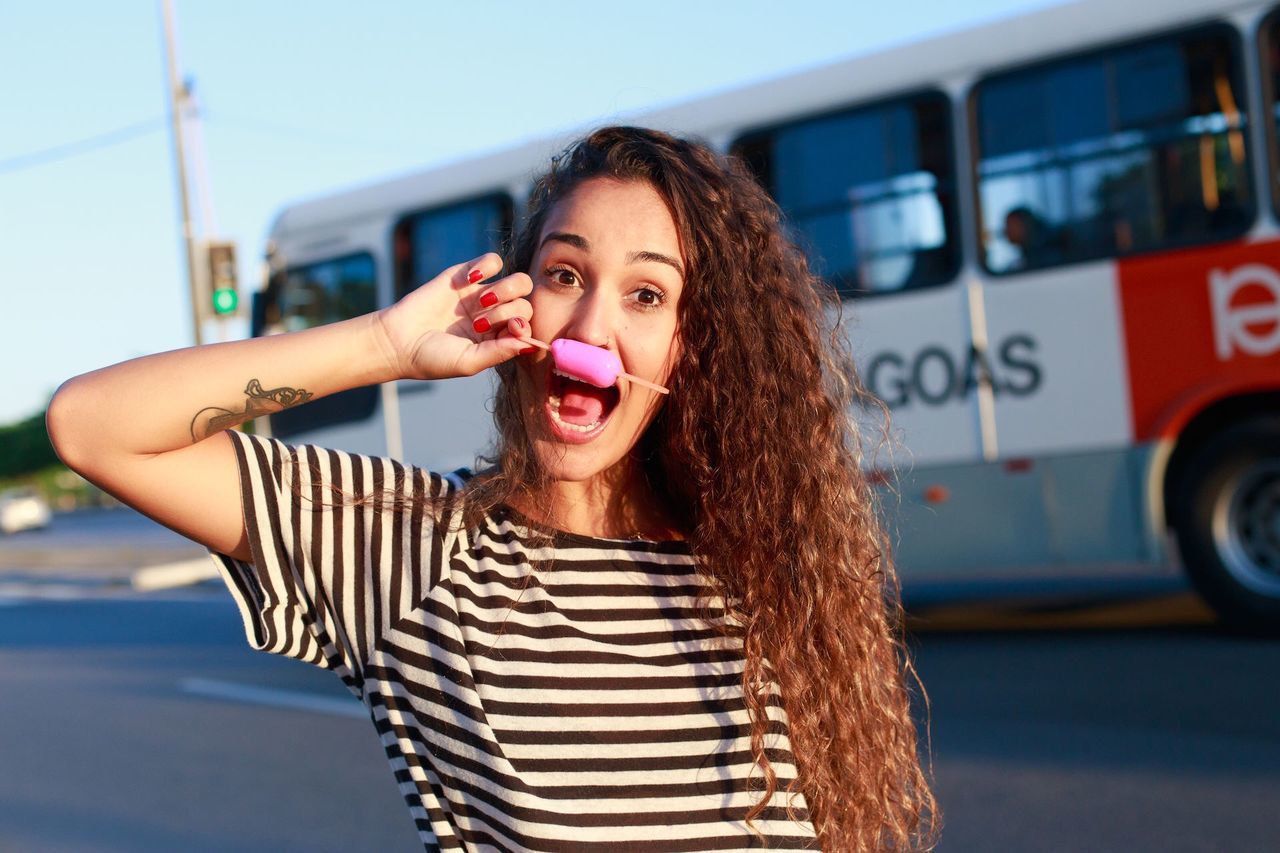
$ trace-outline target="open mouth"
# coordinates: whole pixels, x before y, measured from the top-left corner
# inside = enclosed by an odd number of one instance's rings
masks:
[[[564,440],[576,443],[591,439],[602,430],[620,400],[620,391],[616,385],[602,388],[577,380],[553,368],[548,378],[548,395],[547,410],[554,431]]]

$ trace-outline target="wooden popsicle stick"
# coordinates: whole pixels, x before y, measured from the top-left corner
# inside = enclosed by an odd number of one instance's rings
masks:
[[[640,385],[662,394],[669,394],[669,389],[652,382],[634,376],[625,372],[620,372],[619,375],[625,378],[629,381]]]
[[[550,351],[551,349],[550,345],[532,337],[522,337],[517,339],[522,342],[534,345],[544,350]]]

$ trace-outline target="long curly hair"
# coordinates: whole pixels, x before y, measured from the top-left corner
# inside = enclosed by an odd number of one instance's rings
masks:
[[[861,467],[864,447],[852,406],[876,413],[887,426],[888,410],[860,384],[838,316],[839,299],[811,270],[803,253],[787,236],[778,207],[737,157],[721,157],[705,145],[641,127],[605,127],[573,143],[534,184],[523,226],[505,254],[507,272],[530,271],[543,225],[555,205],[592,177],[647,182],[665,200],[679,233],[687,273],[678,309],[682,354],[669,379],[670,395],[633,452],[685,535],[708,582],[702,613],[714,597],[727,607],[745,649],[742,688],[751,718],[751,746],[764,794],[747,815],[748,824],[763,812],[779,786],[765,748],[771,682],[781,691],[799,774],[786,791],[803,794],[821,846],[831,851],[933,849],[941,816],[920,761],[905,674],[909,672],[924,691],[905,645],[900,595],[874,488]],[[461,498],[472,518],[522,495],[533,495],[546,480],[529,442],[518,368],[510,361],[500,368],[495,404],[497,439],[487,474],[472,479]]]

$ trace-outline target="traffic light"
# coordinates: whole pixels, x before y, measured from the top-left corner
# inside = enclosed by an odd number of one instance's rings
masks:
[[[209,242],[206,246],[206,250],[213,311],[215,315],[221,317],[235,313],[238,307],[238,290],[236,268],[235,244],[231,242]]]

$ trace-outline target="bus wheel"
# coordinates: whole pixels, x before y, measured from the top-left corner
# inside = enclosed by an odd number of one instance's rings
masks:
[[[1192,583],[1228,626],[1250,633],[1274,635],[1280,633],[1280,416],[1248,420],[1221,432],[1194,453],[1171,496],[1170,514],[1185,568]]]

